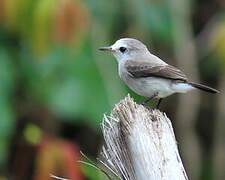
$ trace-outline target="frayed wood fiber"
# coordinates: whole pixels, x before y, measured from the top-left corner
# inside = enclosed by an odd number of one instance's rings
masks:
[[[110,116],[103,115],[102,130],[105,142],[105,145],[103,146],[100,158],[102,162],[111,172],[122,180],[186,180],[188,179],[183,166],[178,150],[171,122],[170,121],[165,114],[156,109],[155,110],[149,109],[141,105],[136,104],[129,95],[127,97],[115,106]]]

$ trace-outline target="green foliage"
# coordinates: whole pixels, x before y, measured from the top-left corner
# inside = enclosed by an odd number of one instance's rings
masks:
[[[163,1],[160,1],[156,3],[154,3],[150,1],[143,0],[139,1],[134,1],[134,0],[130,2],[135,13],[135,16],[133,16],[135,20],[141,27],[142,28],[150,32],[150,33],[153,37],[154,38],[159,40],[160,39],[166,42],[172,42],[172,33],[171,15],[170,15],[167,2]]]
[[[1,128],[0,135],[0,166],[6,160],[7,156],[7,147],[9,138],[12,133],[14,126],[15,121],[14,120],[14,113],[12,107],[13,100],[12,96],[13,92],[14,74],[14,69],[11,63],[11,60],[8,53],[4,48],[0,47],[0,116],[0,130]]]
[[[101,172],[95,168],[85,164],[82,164],[82,170],[86,177],[91,180],[100,180],[100,176]]]
[[[21,61],[21,69],[23,70],[27,85],[26,90],[29,96],[42,101],[54,112],[63,117],[69,117],[67,119],[74,119],[71,117],[80,117],[87,118],[92,125],[98,127],[103,113],[109,110],[109,105],[107,101],[106,93],[104,88],[104,84],[92,57],[88,52],[88,49],[84,49],[79,52],[70,54],[72,53],[64,48],[58,48],[50,52],[47,56],[41,57],[32,61],[28,51],[23,51],[23,58]]]
[[[108,180],[109,178],[100,170],[96,169],[96,168],[86,164],[82,164],[82,170],[86,177],[90,180]],[[119,180],[119,178],[115,176],[114,177],[115,180]],[[95,163],[99,163],[94,161],[93,161]]]

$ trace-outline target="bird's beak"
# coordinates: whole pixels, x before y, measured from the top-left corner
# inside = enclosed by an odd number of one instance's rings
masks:
[[[111,46],[107,47],[100,47],[99,50],[109,52],[115,52],[115,50],[113,50]]]

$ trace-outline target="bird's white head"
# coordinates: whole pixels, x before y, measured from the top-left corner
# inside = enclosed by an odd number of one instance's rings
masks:
[[[149,52],[147,48],[143,43],[138,40],[130,38],[121,38],[123,39],[117,40],[113,45],[106,47],[102,47],[98,49],[100,50],[110,52],[115,56],[118,62],[120,62],[124,60],[136,58],[138,56],[140,56],[144,55]]]

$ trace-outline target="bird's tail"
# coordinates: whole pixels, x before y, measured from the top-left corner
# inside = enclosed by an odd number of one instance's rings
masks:
[[[191,82],[187,83],[194,87],[207,92],[214,93],[219,93],[219,91],[213,88],[209,87],[205,85],[200,84]]]

